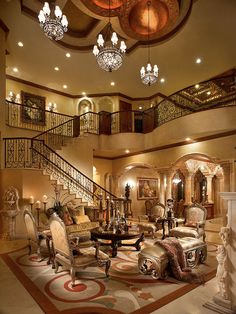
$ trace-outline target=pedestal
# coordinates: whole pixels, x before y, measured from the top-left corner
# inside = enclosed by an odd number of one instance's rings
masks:
[[[2,210],[0,211],[2,218],[2,223],[3,231],[1,235],[1,238],[7,240],[11,240],[15,238],[15,231],[16,221],[16,217],[19,212],[15,210]]]

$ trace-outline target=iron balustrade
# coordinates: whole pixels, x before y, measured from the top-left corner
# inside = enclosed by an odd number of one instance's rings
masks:
[[[117,197],[93,181],[72,165],[47,145],[46,145],[43,140],[23,137],[25,138],[5,138],[5,168],[26,169],[39,169],[44,171],[44,173],[49,175],[54,179],[72,192],[73,192],[83,199],[98,206],[101,201],[102,203],[102,208],[106,207],[108,199],[110,203],[114,198],[115,208],[121,210],[122,206],[121,202],[117,202]]]
[[[74,117],[72,116],[38,108],[34,108],[26,105],[21,104],[6,100],[6,122],[8,126],[29,129],[42,132],[46,130],[50,129],[67,121]],[[44,123],[41,122],[37,125],[37,119],[30,120],[30,117],[36,117],[39,113],[45,115]],[[24,113],[27,112],[27,119],[24,118]]]
[[[235,79],[234,75],[228,75],[223,77],[218,77],[214,79],[199,83],[199,84],[190,86],[167,97],[153,107],[143,111],[119,111],[111,113],[103,111],[99,113],[87,112],[77,117],[77,120],[71,116],[61,114],[45,110],[45,124],[43,125],[28,122],[22,121],[22,111],[27,109],[30,115],[35,116],[39,110],[42,114],[42,109],[33,108],[6,100],[7,108],[7,123],[9,126],[25,128],[42,132],[51,129],[46,133],[53,138],[56,143],[56,136],[71,137],[75,124],[79,125],[79,132],[77,129],[77,136],[84,133],[103,134],[110,135],[124,132],[147,133],[152,131],[157,127],[172,120],[200,111],[223,107],[236,105],[236,94]],[[54,140],[50,139],[51,143]]]

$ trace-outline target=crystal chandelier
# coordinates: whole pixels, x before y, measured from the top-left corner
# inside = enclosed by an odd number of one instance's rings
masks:
[[[50,13],[51,11],[48,2],[45,2],[42,10],[40,10],[38,17],[40,24],[41,27],[45,33],[47,37],[53,40],[53,39],[57,41],[63,38],[63,34],[67,31],[68,22],[66,16],[61,14],[63,13],[62,12],[59,6],[54,6],[55,8],[54,13],[55,17],[51,18]],[[56,2],[51,2],[54,3]]]
[[[150,47],[149,43],[150,35],[150,28],[149,21],[150,23],[149,13],[151,2],[152,1],[148,1],[147,3],[148,9],[148,62],[146,68],[146,70],[144,66],[141,67],[140,74],[143,85],[144,84],[149,86],[153,84],[157,81],[158,77],[158,69],[157,65],[154,65],[152,69],[152,67],[150,61]]]
[[[111,72],[118,69],[122,64],[123,56],[126,50],[126,46],[124,41],[120,41],[120,48],[115,47],[118,43],[118,39],[117,34],[113,31],[112,30],[112,26],[110,20],[110,0],[109,1],[109,21],[105,36],[105,40],[104,41],[102,34],[99,34],[97,41],[97,45],[94,45],[93,52],[93,53],[97,59],[98,64],[103,70]],[[107,41],[107,45],[105,45],[105,41],[106,41]],[[109,39],[109,35],[110,37],[110,42]]]

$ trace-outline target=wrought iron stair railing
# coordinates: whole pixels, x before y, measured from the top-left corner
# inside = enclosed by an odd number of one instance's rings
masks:
[[[41,140],[30,138],[5,138],[5,168],[38,169],[42,170],[54,180],[61,184],[72,193],[74,193],[84,201],[86,201],[90,204],[103,208],[109,205],[112,200],[113,208],[120,209],[122,205],[120,200],[113,194],[108,191],[104,188],[93,181],[72,165]]]

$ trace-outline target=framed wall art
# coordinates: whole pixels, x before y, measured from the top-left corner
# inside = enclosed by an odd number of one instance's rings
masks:
[[[22,105],[21,110],[21,118],[23,123],[30,123],[42,125],[45,125],[45,107],[46,99],[47,98],[22,91],[21,92]]]
[[[157,198],[158,196],[158,179],[152,178],[137,178],[137,199],[148,199]]]

